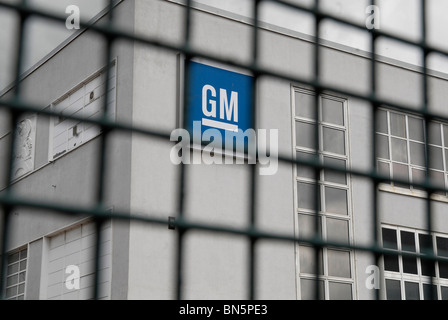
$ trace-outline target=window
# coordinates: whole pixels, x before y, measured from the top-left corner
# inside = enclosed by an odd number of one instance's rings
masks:
[[[92,298],[92,289],[94,285],[95,259],[95,245],[96,233],[95,224],[91,222],[87,222],[50,237],[48,239],[48,269],[43,271],[47,273],[47,299],[55,300],[59,299],[68,300],[86,300]],[[100,267],[99,296],[102,300],[110,297],[111,257],[111,227],[110,220],[103,225],[101,247]],[[76,275],[73,271],[72,266],[79,269],[79,288],[66,286],[66,280],[72,275]]]
[[[296,159],[312,160],[317,156],[318,160],[325,165],[344,169],[348,168],[347,131],[347,104],[345,100],[328,95],[319,96],[320,119],[316,120],[313,108],[315,97],[312,92],[296,88],[293,92],[293,99],[295,115],[293,124],[294,136],[294,150]],[[314,299],[313,290],[318,280],[321,291],[321,299],[353,299],[353,251],[330,246],[324,247],[319,258],[320,267],[316,276],[315,251],[313,247],[304,245],[298,245],[298,276],[299,298],[304,299]],[[349,245],[351,236],[351,214],[349,182],[349,178],[347,174],[326,169],[321,171],[317,183],[318,193],[317,197],[319,229],[320,233],[324,240]],[[307,166],[298,165],[295,169],[296,215],[298,234],[300,238],[309,238],[313,236],[315,228],[316,190],[316,183],[314,170]],[[319,130],[319,150],[315,149],[315,129]]]
[[[386,299],[391,300],[420,300],[429,299],[431,294],[431,290],[433,290],[433,298],[441,300],[448,300],[448,263],[441,261],[434,262],[417,257],[400,255],[399,252],[408,253],[418,253],[422,254],[434,252],[438,257],[448,257],[448,235],[441,235],[437,234],[431,235],[411,229],[383,226],[382,229],[382,237],[383,247],[392,250],[392,253],[383,255],[384,271],[386,291]],[[431,288],[431,278],[434,280]]]
[[[107,104],[109,115],[113,118],[115,114],[116,78],[116,68],[115,65],[111,67],[109,75],[109,91],[107,96],[105,92],[106,82],[106,71],[101,71],[88,79],[69,92],[52,104],[52,109],[60,115],[52,119],[51,124],[52,133],[51,138],[50,161],[60,156],[97,136],[101,133],[100,127],[90,123],[75,121],[66,118],[66,116],[78,116],[87,119],[96,119],[100,117],[102,113],[101,111],[104,105],[104,99],[109,99]]]
[[[9,300],[24,300],[25,296],[26,275],[27,265],[27,248],[23,248],[9,254],[7,258],[7,266],[5,294],[5,298]]]
[[[382,109],[378,111],[379,115],[377,133],[378,149],[377,153],[378,161],[377,163],[380,173],[393,178],[404,180],[404,183],[391,183],[396,187],[407,188],[413,190],[418,190],[422,189],[411,183],[423,183],[425,178],[425,167],[426,163],[425,154],[426,145],[428,149],[429,171],[429,176],[432,183],[439,188],[446,188],[446,175],[448,172],[448,125],[438,122],[430,122],[428,129],[428,137],[426,137],[425,122],[422,118],[389,110]],[[446,195],[446,192],[437,192],[437,194]]]

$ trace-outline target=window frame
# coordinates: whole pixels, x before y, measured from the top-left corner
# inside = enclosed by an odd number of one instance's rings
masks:
[[[28,268],[29,264],[28,260],[29,252],[29,248],[28,244],[25,245],[10,251],[8,255],[7,259],[14,254],[19,253],[19,259],[11,264],[7,262],[6,270],[4,295],[6,300],[26,300],[26,292],[28,280],[28,273],[29,275]],[[23,284],[24,285],[24,289],[23,293],[18,293],[10,297],[7,297],[7,291],[9,288],[18,287]],[[8,272],[9,266],[16,263],[19,263],[19,270],[10,274]],[[7,284],[7,279],[13,276],[17,275],[18,279],[17,283],[9,286]],[[20,270],[20,262],[26,261],[26,266],[24,270]],[[25,277],[24,281],[20,282],[20,273],[22,273],[25,272]],[[20,255],[26,249],[26,257],[22,259]],[[18,299],[19,297],[23,297],[23,299]]]
[[[413,170],[418,170],[425,174],[425,165],[412,164],[411,155],[411,145],[412,143],[430,147],[436,147],[442,149],[442,160],[443,170],[430,167],[430,172],[434,172],[443,173],[444,188],[448,189],[448,141],[445,141],[444,130],[448,130],[448,124],[440,121],[431,121],[430,124],[434,123],[438,125],[440,132],[441,146],[429,142],[429,137],[426,136],[426,131],[424,118],[417,114],[399,111],[389,107],[384,106],[379,108],[380,111],[386,112],[386,117],[387,123],[386,127],[388,131],[387,133],[381,132],[376,128],[375,133],[377,137],[377,146],[376,165],[380,174],[386,175],[393,179],[393,164],[403,165],[407,167],[407,173],[409,182],[409,186],[397,185],[392,182],[390,183],[384,182],[379,185],[379,190],[425,198],[427,197],[427,192],[421,188],[417,188],[413,186],[413,179],[414,175]],[[405,116],[405,123],[406,137],[402,138],[392,135],[390,118],[392,113]],[[398,161],[392,159],[392,137],[406,141],[406,151],[407,163]],[[409,119],[413,118],[421,120],[423,125],[422,129],[423,141],[419,141],[410,137],[410,130]],[[378,152],[380,148],[378,140],[378,136],[387,137],[389,159],[384,158],[379,156]],[[448,192],[441,193],[441,192],[431,194],[431,199],[446,202],[448,202]],[[388,166],[388,172],[384,174],[378,165],[385,164]],[[432,130],[428,128],[429,133]],[[425,160],[422,154],[423,162]]]
[[[296,93],[310,95],[314,100],[315,92],[311,90],[294,85],[291,86],[292,124],[292,146],[293,158],[296,159],[298,152],[306,153],[309,156],[315,154],[315,150],[307,147],[299,147],[296,140],[297,134],[296,125],[297,121],[319,125],[319,158],[322,162],[327,158],[344,161],[347,170],[350,166],[349,115],[347,98],[338,96],[328,93],[322,93],[319,98],[320,117],[322,118],[317,121],[296,115]],[[296,264],[296,276],[297,298],[302,300],[301,280],[314,280],[323,281],[324,294],[323,299],[330,300],[330,283],[346,284],[351,286],[351,300],[356,299],[355,272],[355,251],[333,246],[324,246],[322,250],[322,265],[323,273],[319,275],[301,272],[300,251],[300,247],[311,247],[308,245],[300,245],[296,242],[295,246]],[[353,223],[352,219],[353,209],[352,210],[351,177],[349,174],[345,174],[346,184],[341,184],[325,180],[325,170],[321,170],[318,183],[321,195],[319,214],[321,234],[324,241],[335,241],[333,240],[328,240],[327,219],[334,219],[347,222],[348,238],[347,246],[353,243]],[[295,232],[300,238],[299,225],[300,214],[314,219],[314,210],[310,210],[298,207],[298,183],[305,183],[315,186],[315,182],[314,178],[299,177],[297,166],[292,164],[293,178],[294,204],[294,210]],[[334,276],[329,276],[328,255],[329,250],[341,251],[349,253],[350,274],[350,278]],[[347,196],[346,202],[347,206],[347,214],[342,214],[326,212],[325,207],[325,188],[328,187],[346,190]],[[324,128],[336,129],[344,132],[344,142],[345,154],[343,155],[322,150],[324,146],[323,135]],[[342,103],[344,113],[343,118],[344,125],[339,125],[326,122],[323,121],[323,114],[322,99],[329,99]]]
[[[442,301],[442,287],[448,289],[448,278],[440,278],[439,261],[436,261],[435,264],[430,264],[434,269],[434,276],[423,275],[422,268],[422,258],[416,256],[417,274],[405,273],[403,269],[403,256],[398,253],[402,251],[407,251],[402,249],[401,232],[409,232],[414,235],[415,251],[417,254],[421,254],[419,238],[420,235],[427,235],[431,236],[433,250],[436,255],[438,254],[437,244],[436,241],[437,237],[448,239],[448,234],[444,234],[439,232],[433,232],[429,234],[425,230],[421,230],[407,227],[397,226],[385,224],[381,224],[381,246],[384,247],[384,243],[382,235],[382,230],[384,229],[395,230],[397,239],[397,249],[391,249],[397,252],[398,256],[398,263],[399,271],[391,271],[385,269],[384,259],[384,255],[382,255],[381,260],[383,275],[383,298],[387,301],[387,293],[386,280],[394,280],[400,282],[400,288],[401,300],[406,300],[406,282],[418,283],[419,287],[419,300],[424,300],[424,284],[430,285],[432,277],[432,283],[436,288],[437,299]]]

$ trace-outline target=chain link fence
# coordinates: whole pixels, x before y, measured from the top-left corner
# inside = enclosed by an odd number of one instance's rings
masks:
[[[107,24],[91,24],[81,20],[81,28],[88,28],[105,39],[104,58],[105,64],[110,64],[113,42],[119,40],[183,54],[187,63],[195,58],[202,58],[245,70],[253,76],[254,82],[252,97],[256,96],[257,84],[261,78],[267,76],[311,87],[315,93],[315,107],[318,103],[318,98],[324,91],[342,95],[368,102],[371,107],[372,130],[371,134],[373,150],[371,159],[372,169],[367,171],[324,165],[317,156],[310,159],[295,159],[288,155],[279,155],[280,164],[287,165],[297,164],[313,168],[317,180],[323,169],[369,179],[374,185],[372,193],[373,205],[371,224],[374,236],[369,246],[324,241],[319,232],[318,214],[315,214],[315,236],[311,238],[296,237],[279,233],[264,232],[257,227],[257,164],[248,164],[251,168],[251,177],[247,183],[250,191],[248,217],[251,224],[246,228],[225,227],[211,223],[192,223],[185,214],[186,165],[182,164],[178,181],[178,201],[175,221],[151,217],[150,211],[147,215],[137,215],[133,212],[111,212],[104,206],[106,154],[106,142],[112,132],[130,132],[170,143],[170,133],[108,120],[107,113],[100,119],[87,119],[74,115],[66,116],[70,119],[95,124],[102,127],[102,133],[100,140],[100,154],[97,165],[98,170],[95,206],[87,207],[78,207],[28,199],[12,189],[16,132],[18,120],[23,113],[33,112],[47,117],[58,116],[58,114],[39,105],[25,102],[22,98],[22,68],[24,57],[25,28],[30,17],[37,17],[65,25],[67,17],[31,7],[27,0],[16,2],[0,2],[0,9],[17,13],[21,19],[16,31],[17,42],[13,93],[9,99],[0,99],[0,108],[9,111],[11,118],[12,137],[8,152],[8,162],[0,164],[8,171],[6,178],[8,187],[0,192],[0,204],[2,209],[1,250],[1,283],[0,292],[4,295],[7,258],[8,239],[11,231],[9,227],[12,213],[15,207],[24,207],[54,211],[71,215],[85,214],[94,217],[97,231],[96,270],[98,275],[99,266],[101,227],[106,219],[132,220],[147,224],[171,225],[177,232],[176,292],[175,299],[182,299],[184,286],[183,242],[186,233],[197,230],[243,237],[250,239],[250,249],[247,285],[249,289],[248,299],[256,299],[256,249],[258,240],[283,241],[310,245],[318,252],[328,246],[370,253],[374,256],[378,265],[383,253],[417,257],[433,262],[444,259],[431,253],[423,254],[389,251],[380,246],[379,224],[378,187],[381,182],[409,183],[403,180],[382,175],[376,169],[377,143],[376,139],[377,113],[380,107],[386,105],[399,111],[415,113],[415,108],[382,99],[377,94],[377,43],[379,39],[385,38],[420,49],[423,55],[421,85],[423,94],[419,114],[427,124],[433,120],[448,122],[448,118],[431,112],[428,108],[429,93],[427,67],[428,55],[437,54],[447,57],[448,52],[427,44],[427,4],[425,0],[420,0],[421,39],[415,42],[375,28],[369,29],[363,24],[357,24],[321,10],[320,1],[315,0],[312,7],[284,0],[253,0],[251,62],[244,64],[192,49],[193,1],[186,0],[184,4],[185,25],[182,43],[175,45],[162,40],[135,34],[118,29],[114,23],[114,8],[123,1],[108,0]],[[311,80],[274,71],[261,67],[259,59],[259,40],[260,6],[263,2],[271,2],[295,12],[306,13],[314,18],[314,75]],[[321,67],[319,63],[321,54],[321,26],[324,21],[331,21],[365,33],[370,36],[370,92],[365,94],[324,85],[321,80]],[[427,232],[432,233],[431,194],[446,190],[431,183],[428,173],[430,164],[426,160],[426,179],[417,186],[427,191]],[[184,94],[189,85],[188,67],[184,76]],[[316,280],[314,297],[319,299],[321,290]],[[252,113],[254,120],[258,107],[253,98]],[[317,209],[319,198],[319,189],[316,183],[315,201]],[[188,103],[186,94],[183,114],[189,114]],[[321,263],[316,253],[316,274]],[[319,108],[314,108],[316,112],[315,118],[319,119]],[[94,297],[98,298],[98,285],[94,291]],[[107,100],[102,108],[107,111]],[[424,152],[428,160],[428,148]],[[251,127],[256,128],[255,119]],[[317,128],[314,135],[319,136]],[[315,149],[320,150],[317,142]],[[108,84],[106,80],[106,93]]]

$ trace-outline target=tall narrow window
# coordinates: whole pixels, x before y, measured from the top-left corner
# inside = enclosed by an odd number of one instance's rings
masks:
[[[25,298],[26,275],[27,267],[27,248],[23,248],[8,254],[7,260],[7,266],[5,294],[5,298],[9,300],[24,300]]]
[[[298,259],[297,264],[299,295],[300,299],[307,299],[314,298],[313,293],[317,280],[321,291],[321,299],[353,299],[353,272],[352,268],[353,252],[339,247],[331,246],[331,242],[349,245],[351,236],[351,213],[349,185],[349,176],[344,172],[327,169],[321,170],[317,182],[315,178],[315,172],[312,167],[304,165],[297,165],[295,169],[296,215],[298,233],[300,238],[309,238],[314,236],[315,224],[315,214],[317,210],[319,231],[324,240],[328,241],[329,245],[323,248],[319,257],[320,264],[317,270],[314,247],[305,245],[297,245]],[[344,170],[348,168],[347,105],[346,100],[328,95],[321,95],[318,100],[318,105],[320,117],[317,122],[315,116],[315,95],[311,92],[296,88],[293,90],[294,116],[293,128],[294,148],[296,159],[307,161],[318,161],[328,166]],[[316,128],[319,132],[318,150],[316,150]]]

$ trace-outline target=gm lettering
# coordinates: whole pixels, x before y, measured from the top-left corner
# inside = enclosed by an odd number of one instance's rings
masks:
[[[238,130],[238,92],[232,91],[228,94],[227,90],[223,88],[219,88],[219,97],[217,97],[217,91],[211,84],[205,84],[202,89],[202,109],[203,115],[207,118],[202,118],[202,125],[237,132]],[[217,119],[217,101],[219,101],[219,119],[235,123],[236,124],[231,124],[215,120],[213,119]]]

